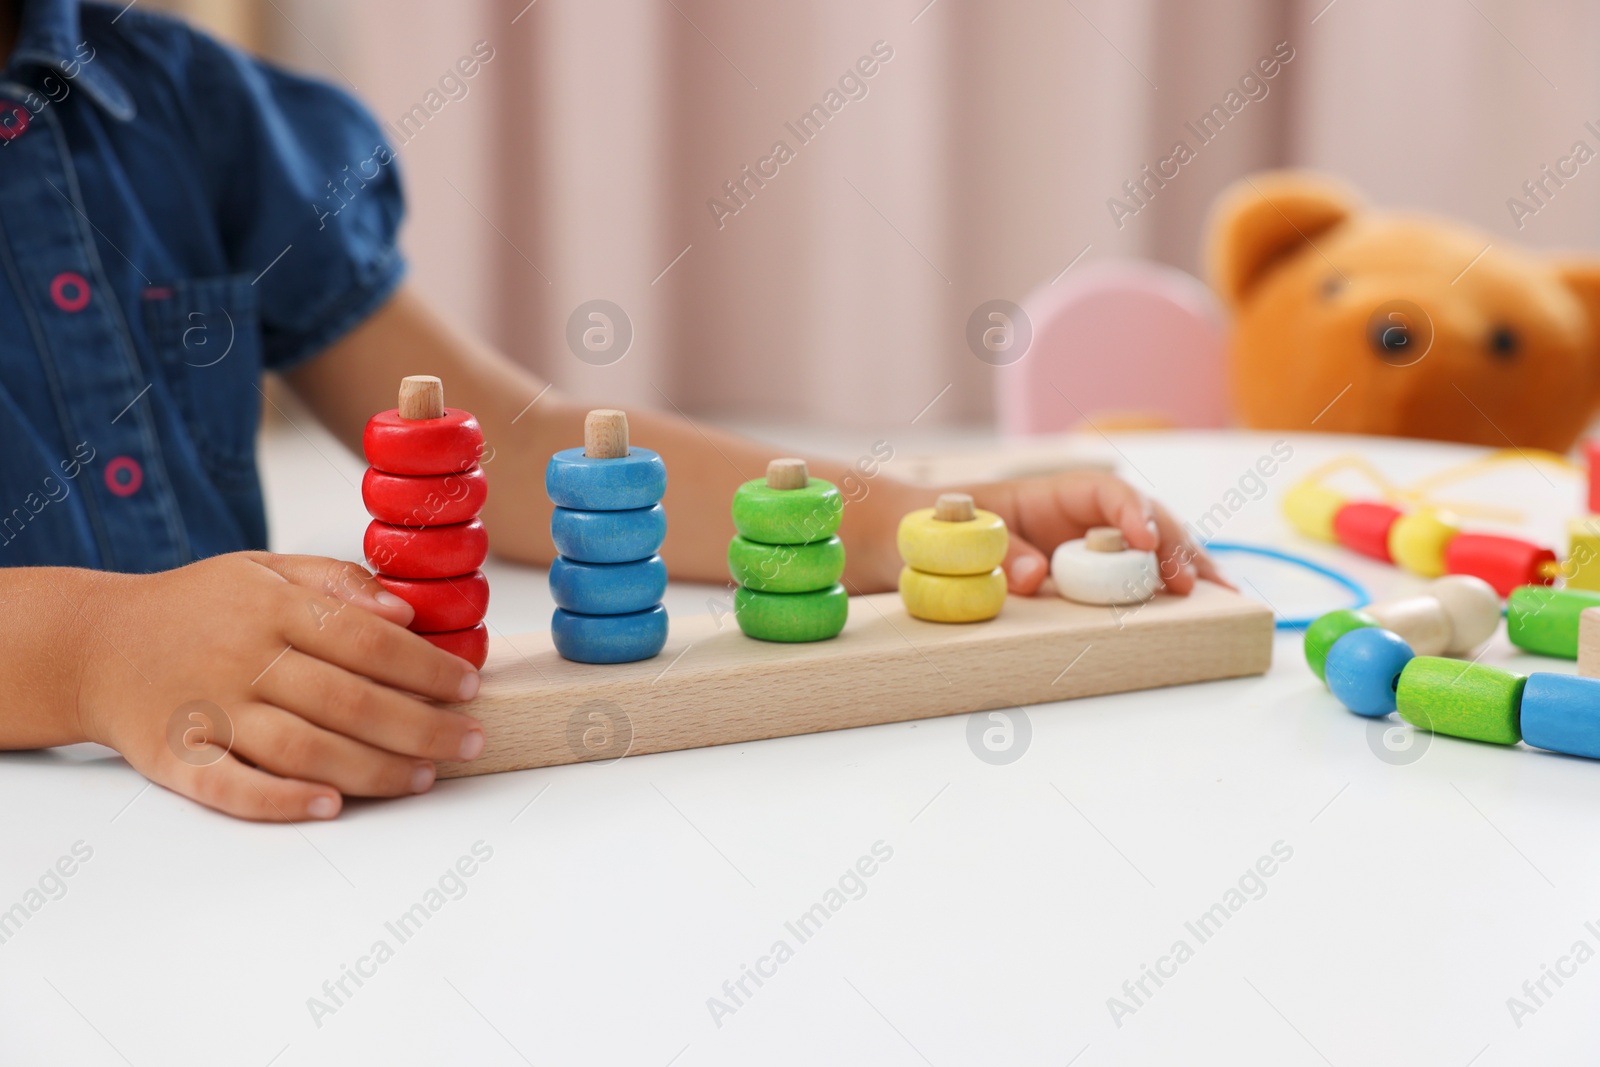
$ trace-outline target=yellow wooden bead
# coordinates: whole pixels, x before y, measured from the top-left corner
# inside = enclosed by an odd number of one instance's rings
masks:
[[[1569,551],[1565,566],[1565,583],[1568,587],[1592,591],[1600,591],[1600,516],[1590,515],[1569,520]]]
[[[1289,489],[1284,495],[1281,506],[1284,515],[1293,527],[1304,536],[1328,542],[1337,542],[1333,526],[1334,515],[1348,502],[1343,495],[1319,483],[1304,481]]]
[[[986,575],[1003,562],[1007,550],[1008,534],[1004,521],[992,512],[976,509],[974,519],[953,522],[934,518],[934,508],[925,508],[910,512],[900,522],[897,538],[899,553],[907,565],[924,573],[940,575]]]
[[[1424,507],[1408,513],[1395,520],[1389,530],[1387,543],[1390,555],[1395,564],[1413,573],[1426,577],[1437,577],[1445,573],[1445,553],[1448,546],[1461,529],[1454,516],[1449,512]]]
[[[996,617],[1002,609],[1006,595],[1006,582],[1003,571],[998,567],[984,574],[954,576],[925,573],[907,566],[900,573],[899,590],[908,614],[929,621],[956,623],[981,621]]]

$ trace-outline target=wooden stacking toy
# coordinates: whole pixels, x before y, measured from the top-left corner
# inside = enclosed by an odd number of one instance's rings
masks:
[[[848,620],[848,595],[840,581],[846,562],[843,544],[835,532],[842,518],[844,500],[834,484],[810,477],[804,460],[784,457],[769,463],[765,479],[755,479],[738,486],[732,501],[732,517],[737,532],[728,545],[728,564],[737,588],[734,600],[735,617],[742,632],[750,637],[775,642],[810,642],[836,637]]]
[[[549,572],[549,587],[557,606],[552,616],[551,635],[556,651],[566,659],[586,663],[624,663],[657,656],[668,637],[668,616],[661,602],[668,576],[658,552],[666,533],[665,514],[660,502],[666,487],[666,468],[659,455],[648,449],[630,448],[626,415],[621,410],[599,409],[586,414],[583,447],[555,452],[546,469],[546,491],[554,505],[550,529],[558,554]]]
[[[1008,547],[1008,533],[1003,520],[995,514],[975,508],[972,496],[962,493],[940,494],[934,507],[911,511],[900,522],[897,538],[898,550],[905,564],[899,578],[899,591],[907,614],[930,621],[952,623],[983,621],[998,616],[1006,600],[1006,581],[1001,566]]]
[[[408,376],[401,381],[397,408],[374,415],[365,428],[362,445],[370,466],[362,481],[363,502],[373,519],[366,531],[363,550],[381,585],[414,607],[410,630],[481,668],[488,653],[488,636],[484,621],[490,591],[480,568],[488,551],[487,535],[478,516],[487,496],[487,483],[479,462],[483,448],[483,433],[471,413],[444,407],[442,381],[434,376]]]
[[[1130,549],[1121,530],[1115,527],[1095,527],[1087,531],[1084,538],[1066,542],[1058,546],[1052,556],[1051,576],[1061,597],[1082,603],[1097,605],[1122,605],[1143,602],[1154,596],[1161,586],[1155,553]]]

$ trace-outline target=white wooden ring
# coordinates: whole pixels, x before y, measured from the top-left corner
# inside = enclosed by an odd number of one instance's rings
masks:
[[[1095,552],[1088,549],[1083,539],[1062,543],[1054,551],[1051,563],[1051,575],[1061,597],[1086,604],[1113,605],[1137,603],[1150,599],[1162,587],[1154,552],[1127,549],[1117,552]]]

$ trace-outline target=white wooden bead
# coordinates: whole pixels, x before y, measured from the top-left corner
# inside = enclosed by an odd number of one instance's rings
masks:
[[[1495,633],[1501,620],[1501,601],[1494,588],[1481,578],[1469,575],[1448,575],[1431,582],[1423,592],[1438,599],[1451,623],[1452,636],[1445,650],[1447,655],[1465,655],[1479,647]]]
[[[1451,623],[1439,600],[1425,593],[1420,593],[1373,605],[1365,609],[1384,628],[1400,636],[1418,656],[1441,656],[1451,643]]]
[[[1116,552],[1091,551],[1083,539],[1059,544],[1052,556],[1051,573],[1058,592],[1064,598],[1082,603],[1100,605],[1132,604],[1150,599],[1161,587],[1156,558],[1153,552],[1128,549]]]

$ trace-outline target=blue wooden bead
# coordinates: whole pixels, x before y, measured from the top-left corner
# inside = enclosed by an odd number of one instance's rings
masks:
[[[595,511],[613,511],[644,508],[656,503],[663,497],[667,482],[666,468],[658,454],[648,449],[631,448],[627,457],[609,458],[593,458],[585,456],[583,447],[555,452],[546,467],[546,489],[549,497],[558,507]]]
[[[1600,759],[1600,679],[1552,673],[1536,673],[1529,675],[1524,686],[1520,708],[1522,737],[1529,745],[1558,752]]]
[[[1333,695],[1353,713],[1370,717],[1380,717],[1396,711],[1396,691],[1400,673],[1415,656],[1408,644],[1393,632],[1375,627],[1364,627],[1350,631],[1336,641],[1328,652],[1325,664],[1325,679]]]
[[[593,563],[618,563],[644,559],[656,554],[663,542],[668,527],[663,505],[655,504],[649,507],[618,511],[585,511],[556,507],[552,513],[551,533],[557,552],[570,560]]]
[[[565,658],[578,662],[602,664],[629,662],[651,658],[659,653],[668,636],[668,617],[664,606],[657,604],[647,610],[617,615],[591,615],[575,613],[559,608],[554,611],[551,626],[552,639],[558,653]]]
[[[549,572],[549,586],[556,604],[567,611],[590,615],[617,615],[645,610],[661,601],[667,585],[667,570],[660,556],[656,555],[646,559],[629,562],[599,564],[575,561],[559,556],[554,561]]]

